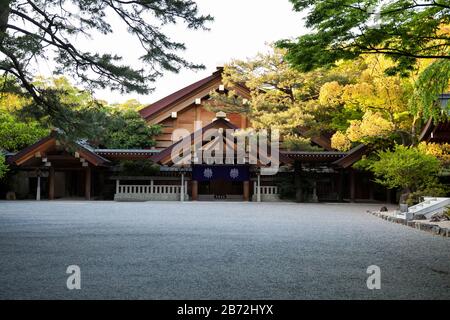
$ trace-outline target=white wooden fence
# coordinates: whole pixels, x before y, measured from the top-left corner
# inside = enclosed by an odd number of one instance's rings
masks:
[[[267,202],[279,201],[279,191],[277,186],[259,186],[260,197],[260,201]],[[257,202],[258,200],[258,184],[255,180],[253,191],[254,189],[254,193],[252,197],[252,200]]]
[[[181,185],[118,185],[116,192],[118,194],[181,194]]]
[[[187,181],[184,181],[184,185],[158,185],[154,184],[153,179],[150,183],[150,185],[130,185],[120,184],[120,180],[116,180],[116,191],[114,199],[117,201],[152,201],[150,200],[159,201],[180,201],[188,200],[187,187]],[[184,194],[183,197],[180,195]]]

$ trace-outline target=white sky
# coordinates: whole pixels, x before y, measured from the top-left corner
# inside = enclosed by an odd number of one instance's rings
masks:
[[[291,3],[287,0],[196,0],[201,14],[211,14],[216,20],[208,24],[210,31],[197,31],[187,30],[184,25],[180,24],[168,28],[167,33],[175,40],[185,43],[187,50],[182,54],[188,61],[205,65],[206,69],[199,71],[182,70],[179,74],[168,73],[154,83],[155,91],[145,96],[134,93],[125,95],[107,90],[96,90],[95,97],[113,103],[123,101],[134,98],[145,104],[153,103],[159,99],[209,75],[215,70],[217,65],[222,65],[234,58],[241,59],[254,56],[258,52],[267,51],[266,44],[280,39],[296,37],[304,33],[302,14],[293,11]],[[95,51],[116,53],[123,56],[125,63],[135,65],[143,51],[136,50],[139,46],[128,33],[120,21],[114,21],[113,25],[114,33],[107,36],[97,36],[92,40],[79,39],[79,43],[91,51]]]

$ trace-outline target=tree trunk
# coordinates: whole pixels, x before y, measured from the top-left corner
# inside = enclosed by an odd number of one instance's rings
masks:
[[[0,33],[4,33],[6,31],[9,18],[10,10],[10,4],[11,0],[0,0]],[[0,40],[2,37],[2,35],[0,35]]]

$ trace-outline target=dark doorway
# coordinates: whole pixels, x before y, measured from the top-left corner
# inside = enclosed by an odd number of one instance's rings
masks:
[[[84,197],[84,176],[81,171],[66,171],[65,174],[65,197],[73,197],[77,198],[80,197]]]
[[[236,181],[236,182],[231,181],[219,180],[212,181],[207,181],[199,182],[199,195],[200,199],[209,200],[238,200],[242,198],[243,194],[243,182]]]

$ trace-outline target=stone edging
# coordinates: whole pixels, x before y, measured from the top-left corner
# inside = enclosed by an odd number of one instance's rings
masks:
[[[420,230],[429,232],[435,235],[439,235],[445,237],[450,237],[450,229],[446,228],[442,228],[437,225],[418,221],[407,221],[404,219],[394,217],[384,214],[381,212],[375,212],[369,211],[367,212],[375,216],[383,219],[387,221],[411,227]]]

